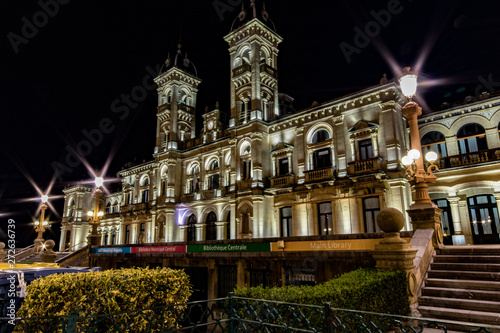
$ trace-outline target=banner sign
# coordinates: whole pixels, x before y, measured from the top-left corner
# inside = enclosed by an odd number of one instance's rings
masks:
[[[271,243],[272,247],[272,251],[311,251],[347,251],[374,250],[374,246],[380,243],[383,238],[379,238],[375,239],[356,239],[336,240],[314,241],[306,241],[284,242],[285,248],[278,248],[277,242]],[[408,242],[412,239],[410,238],[401,238]]]
[[[271,249],[270,243],[258,243],[220,244],[191,245],[187,245],[187,252],[269,252]]]
[[[152,246],[136,247],[132,247],[131,249],[131,253],[182,253],[186,252],[186,245],[181,245],[179,246]]]
[[[92,249],[92,253],[104,253],[108,254],[119,253],[131,253],[131,248],[129,247],[112,247],[108,248],[94,248]]]

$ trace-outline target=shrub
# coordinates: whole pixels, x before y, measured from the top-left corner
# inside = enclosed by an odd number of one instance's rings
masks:
[[[78,320],[78,327],[93,327],[92,332],[149,332],[151,328],[151,322],[164,327],[172,327],[176,324],[174,312],[183,310],[186,306],[180,305],[172,305],[186,303],[191,293],[191,288],[188,275],[182,270],[175,270],[168,268],[154,269],[132,268],[134,269],[111,270],[96,272],[61,274],[50,275],[33,281],[27,288],[27,294],[17,315],[22,318],[64,316],[77,312],[79,317],[113,314],[112,316],[98,316],[98,320]],[[16,331],[21,332],[27,331],[42,332],[54,331],[55,318],[52,322],[45,320],[40,321],[32,320],[27,320],[16,325]],[[152,310],[142,310],[156,307],[167,307],[171,307]],[[132,313],[119,313],[132,311]]]
[[[393,272],[362,268],[345,274],[337,278],[315,286],[291,286],[268,288],[259,287],[235,289],[235,296],[250,298],[301,304],[317,305],[322,306],[326,302],[330,302],[332,308],[357,310],[406,316],[410,314],[409,295],[407,289],[407,279],[405,273],[400,271]],[[320,325],[318,318],[312,318],[307,319],[314,325]],[[280,318],[293,318],[287,314],[280,311]],[[379,321],[376,317],[369,316],[368,320]],[[339,317],[346,313],[337,312],[333,314]],[[322,323],[325,319],[320,319]]]

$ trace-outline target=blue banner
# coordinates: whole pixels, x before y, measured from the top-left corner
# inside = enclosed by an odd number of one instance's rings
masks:
[[[131,253],[131,248],[129,247],[112,247],[108,248],[94,248],[92,249],[92,253],[104,253],[108,254],[117,253]]]

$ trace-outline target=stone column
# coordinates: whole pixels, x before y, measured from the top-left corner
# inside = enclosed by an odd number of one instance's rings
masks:
[[[181,242],[186,242],[187,240],[187,225],[180,225],[179,228],[180,232],[179,234],[179,238]]]
[[[205,239],[205,230],[206,224],[204,223],[197,223],[195,224],[196,228],[196,241],[204,241]]]
[[[272,156],[272,176],[275,177],[276,175],[276,168],[277,170],[276,160],[275,156]]]
[[[378,157],[378,147],[377,132],[372,132],[371,135],[371,139],[373,151],[373,157]]]
[[[460,222],[459,202],[460,198],[458,197],[451,197],[453,198],[448,198],[448,200],[450,204],[452,218],[454,230],[454,235],[459,235],[463,234],[462,229],[461,220]]]
[[[222,240],[226,239],[227,222],[221,221],[223,222],[215,222],[216,226],[216,239],[218,240]]]
[[[464,196],[460,196],[460,199],[458,203],[459,209],[459,211],[460,221],[463,222],[462,227],[463,234],[465,235],[465,239],[467,244],[473,244],[472,232],[471,227],[468,208],[467,202],[467,198]]]
[[[408,290],[410,294],[410,304],[417,303],[417,282],[415,274],[415,267],[414,262],[418,250],[413,248],[408,242],[400,238],[400,230],[405,226],[405,217],[400,211],[394,208],[386,208],[381,210],[377,218],[377,223],[379,227],[384,233],[384,237],[371,253],[376,261],[376,268],[380,270],[390,270],[388,271],[400,270],[406,273],[408,280]]]
[[[350,137],[349,142],[350,140],[351,157],[351,161],[355,161],[357,160],[356,156],[355,143],[355,139],[352,137]]]

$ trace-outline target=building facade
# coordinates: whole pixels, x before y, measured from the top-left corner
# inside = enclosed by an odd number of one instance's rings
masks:
[[[102,245],[203,242],[246,239],[264,239],[377,233],[376,217],[381,208],[393,207],[405,212],[412,202],[411,189],[400,161],[409,148],[408,125],[400,111],[406,100],[395,82],[382,81],[378,85],[296,112],[290,105],[291,97],[278,93],[278,49],[281,39],[264,9],[258,16],[254,2],[249,11],[242,11],[225,39],[229,46],[231,91],[230,116],[228,127],[221,122],[219,106],[202,114],[204,126],[196,137],[195,120],[200,114],[196,103],[198,88],[202,81],[180,44],[174,57],[169,56],[156,80],[158,97],[156,144],[152,161],[130,166],[117,173],[122,181],[122,190],[103,197],[100,206],[104,214],[99,229]],[[431,196],[442,211],[442,227],[448,243],[499,243],[498,201],[500,197],[500,110],[500,97],[483,94],[479,99],[422,116],[419,121],[423,150],[435,150],[440,155],[438,181],[430,187]],[[65,197],[60,248],[78,249],[85,246],[89,228],[86,212],[94,207],[93,187],[78,185],[64,190]],[[412,231],[408,215],[404,230]]]

